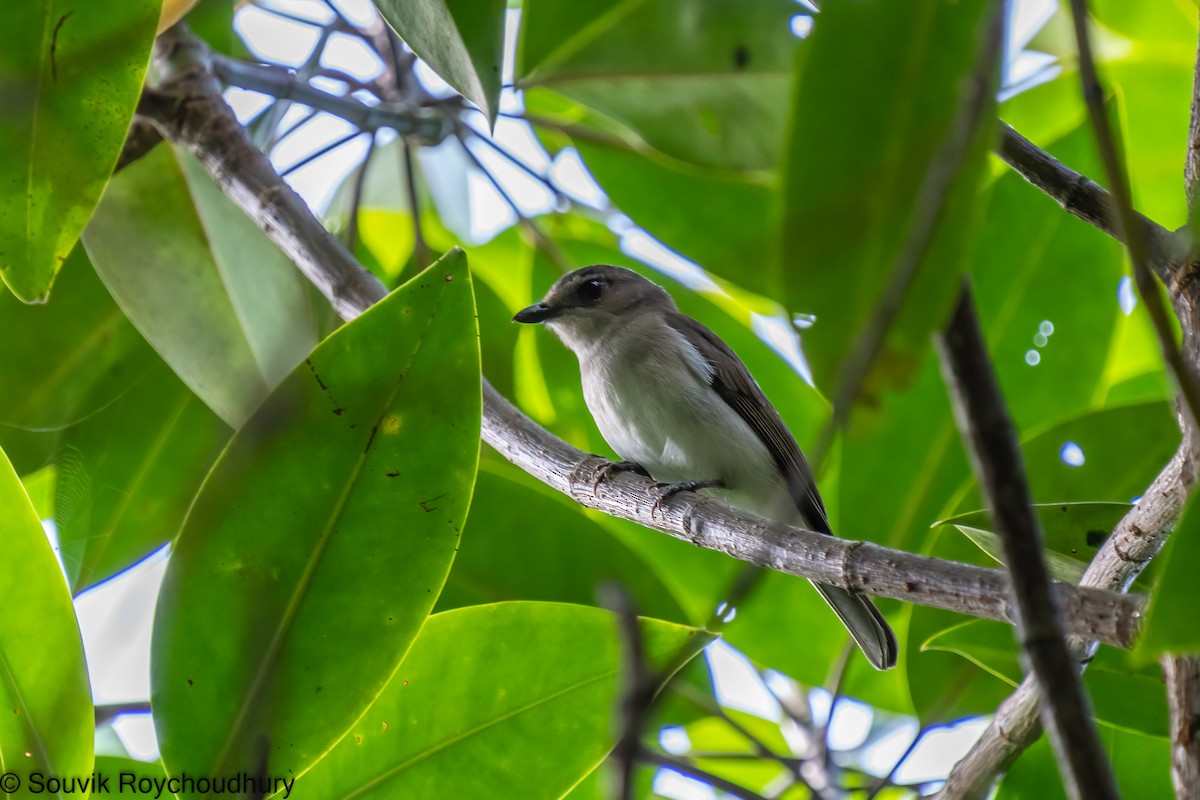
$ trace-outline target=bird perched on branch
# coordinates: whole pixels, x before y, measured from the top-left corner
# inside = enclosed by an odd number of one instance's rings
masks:
[[[595,264],[560,277],[541,301],[521,311],[513,318],[520,323],[544,323],[578,356],[585,399],[603,437],[622,460],[610,469],[638,471],[659,482],[660,500],[682,490],[718,489],[731,504],[770,518],[833,535],[813,475],[795,439],[736,354],[721,339],[697,321],[681,313],[667,291],[629,269]],[[885,670],[895,665],[898,650],[895,635],[870,599],[842,588],[814,583],[874,667]]]

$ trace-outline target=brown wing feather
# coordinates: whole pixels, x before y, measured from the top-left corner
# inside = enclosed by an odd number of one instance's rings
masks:
[[[832,534],[823,503],[809,467],[793,436],[740,359],[719,337],[695,320],[679,312],[667,316],[667,323],[686,338],[712,367],[711,387],[751,428],[768,450],[786,479],[790,494],[803,518],[812,529],[827,534]]]

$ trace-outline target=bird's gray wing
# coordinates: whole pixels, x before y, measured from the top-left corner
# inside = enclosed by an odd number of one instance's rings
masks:
[[[790,495],[810,528],[823,533],[832,534],[823,503],[809,467],[793,436],[740,359],[719,337],[695,320],[676,311],[667,316],[667,323],[686,338],[711,368],[710,385],[718,394],[748,425],[767,448],[786,480]]]

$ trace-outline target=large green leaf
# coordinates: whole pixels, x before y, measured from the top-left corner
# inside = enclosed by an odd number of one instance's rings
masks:
[[[872,0],[868,2],[834,3],[823,9],[799,56],[784,191],[781,256],[776,269],[766,274],[771,292],[794,312],[811,312],[817,319],[804,340],[817,386],[828,389],[861,331],[872,317],[913,221],[916,197],[963,102],[962,90],[976,66],[982,22],[993,4],[979,0],[951,3],[933,0],[906,3]],[[863,388],[868,402],[883,387],[908,384],[917,372],[919,354],[928,348],[929,333],[944,321],[959,290],[958,273],[963,267],[963,247],[974,216],[973,202],[984,162],[990,115],[982,114],[981,135],[974,136],[953,183],[938,230]],[[745,273],[761,272],[761,265],[750,262],[742,268]]]
[[[1120,314],[1116,290],[1123,271],[1123,250],[1118,242],[1071,216],[1022,177],[1010,171],[993,184],[970,258],[974,294],[993,360],[1012,415],[1021,431],[1073,416],[1094,404]],[[1100,174],[1090,127],[1082,124],[1048,148],[1054,156],[1090,174]]]
[[[457,548],[474,481],[481,409],[478,352],[471,288],[463,255],[456,251],[328,338],[289,376],[237,434],[212,470],[189,514],[164,582],[155,619],[151,672],[156,725],[165,762],[172,774],[212,775],[269,765],[271,775],[299,774],[324,753],[376,697],[409,646],[437,598]]]
[[[1048,567],[1056,580],[1078,584],[1088,564],[1120,520],[1133,507],[1125,503],[1063,503],[1035,505],[1034,509],[1041,523]],[[992,532],[992,519],[990,510],[980,510],[957,515],[936,524],[954,526],[996,562],[1003,564],[1003,548],[998,536]]]
[[[52,303],[25,306],[9,293],[0,293],[0,341],[4,341],[4,356],[0,361],[0,385],[22,389],[0,393],[0,442],[21,475],[37,470],[50,460],[63,429],[88,417],[117,399],[157,361],[155,354],[120,311],[96,275],[82,247],[74,249],[59,276]]]
[[[592,605],[598,603],[598,589],[607,582],[619,583],[630,593],[640,614],[680,622],[690,621],[671,591],[637,553],[586,515],[584,508],[560,495],[533,487],[511,467],[489,466],[480,470],[472,501],[472,511],[454,565],[436,610],[508,600],[556,601]]]
[[[413,51],[449,84],[481,109],[492,123],[495,119],[499,106],[506,6],[505,0],[379,0],[377,6],[381,14]]]
[[[1103,646],[1083,675],[1097,719],[1104,724],[1164,738],[1167,734],[1168,716],[1160,672],[1156,665],[1139,669],[1132,662],[1129,652]],[[1020,662],[1018,648],[1012,627],[1003,623],[984,620],[972,620],[939,632],[924,643],[921,649],[954,653],[972,662],[1014,689],[1023,679],[1026,673]]]
[[[652,2],[605,0],[583,4],[530,0],[523,6],[518,82],[525,87],[548,87],[631,127],[646,143],[675,158],[706,166],[740,169],[773,169],[778,163],[784,137],[793,54],[798,41],[789,28],[789,20],[801,10],[792,0],[747,0],[734,4],[713,0],[671,0]]]
[[[199,486],[229,434],[229,429],[160,361],[146,375],[130,383],[128,391],[108,407],[65,430],[57,455],[56,518],[61,556],[73,592],[80,591],[121,571],[175,536]]]
[[[560,798],[595,768],[613,746],[622,648],[617,621],[611,613],[590,607],[550,603],[515,602],[463,608],[432,616],[383,694],[331,753],[297,781],[295,798],[445,797]],[[692,629],[646,618],[641,624],[646,656],[657,668],[680,667],[680,659],[697,653],[712,637]]]
[[[1158,560],[1160,576],[1151,596],[1150,606],[1137,653],[1144,658],[1167,652],[1188,653],[1200,651],[1200,626],[1196,625],[1195,604],[1196,577],[1200,572],[1200,507],[1193,500],[1173,534],[1164,553]]]
[[[778,232],[778,193],[772,182],[750,174],[724,173],[699,168],[661,156],[640,155],[625,148],[575,138],[575,144],[586,165],[614,204],[655,237],[707,270],[752,289],[761,289],[766,283],[763,275],[772,273],[777,248],[773,245]]]
[[[303,279],[279,249],[216,187],[190,155],[160,146],[113,179],[83,239],[99,274],[129,318],[191,389],[231,426],[237,428],[267,394],[309,351],[316,341],[314,317]]]
[[[1161,738],[1145,736],[1113,728],[1103,728],[1100,733],[1114,770],[1121,796],[1132,798],[1171,798],[1174,794],[1170,774],[1171,745]],[[1043,736],[1019,757],[999,786],[994,800],[1066,800],[1054,753],[1047,738]]]
[[[159,14],[160,0],[131,0],[109,4],[92,0],[22,0],[9,6],[0,39],[0,162],[0,275],[17,296],[28,302],[45,300],[58,269],[70,252],[92,212],[115,165],[138,99]]]
[[[59,777],[90,774],[93,756],[94,718],[83,648],[69,592],[45,534],[24,489],[7,458],[0,451],[0,506],[5,509],[0,521],[0,539],[4,541],[5,555],[0,564],[0,629],[0,752],[4,757],[3,771],[19,776],[27,792],[29,775],[35,772]]]

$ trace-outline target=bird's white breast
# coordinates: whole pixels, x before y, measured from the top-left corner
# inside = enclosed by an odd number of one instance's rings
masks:
[[[767,448],[741,417],[711,387],[712,367],[680,333],[657,321],[668,332],[642,330],[637,320],[606,338],[602,347],[579,354],[585,400],[604,439],[622,459],[638,462],[658,481],[722,480],[730,490],[725,497],[736,504],[778,519],[795,507],[787,494],[787,487]]]

